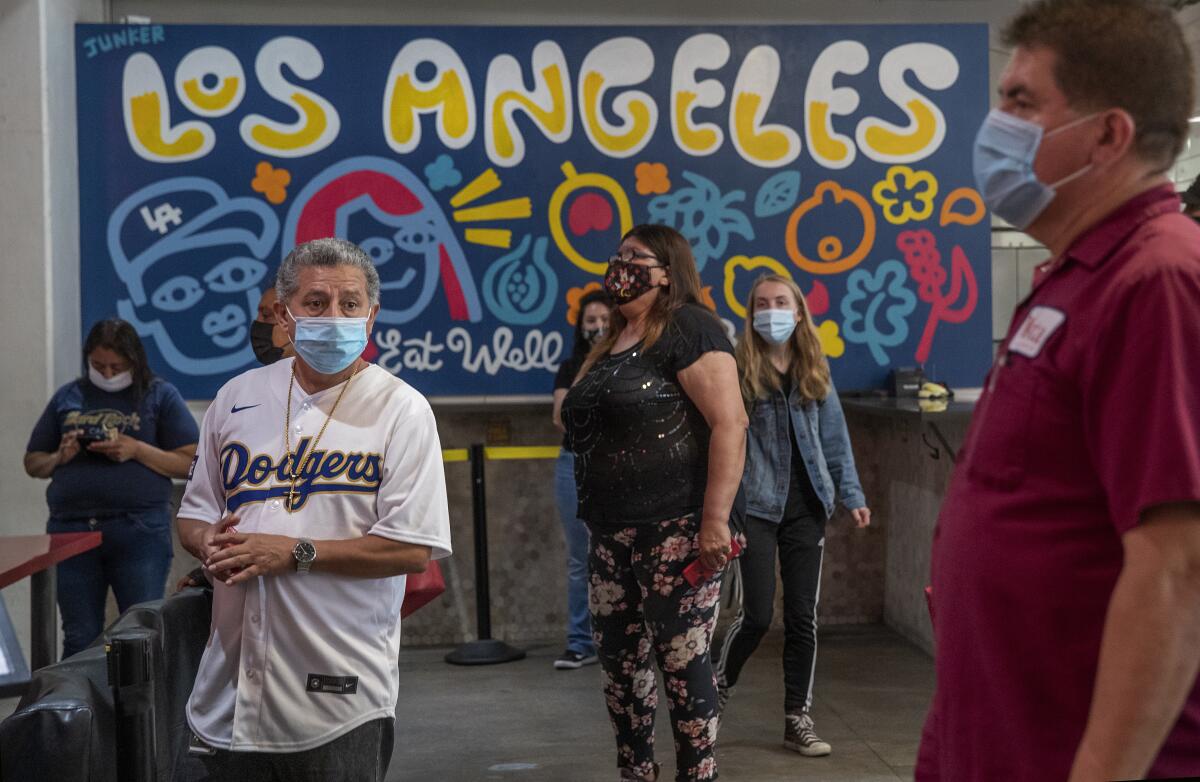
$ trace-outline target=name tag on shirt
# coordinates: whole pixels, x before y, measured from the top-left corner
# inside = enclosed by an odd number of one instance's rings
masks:
[[[1030,311],[1007,347],[1009,351],[1031,358],[1037,357],[1046,343],[1059,327],[1065,322],[1066,316],[1062,311],[1049,307],[1037,306]]]

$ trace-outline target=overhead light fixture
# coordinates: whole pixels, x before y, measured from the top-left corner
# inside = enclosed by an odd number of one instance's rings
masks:
[[[1189,118],[1189,123],[1196,124],[1200,123],[1200,115],[1196,115]]]

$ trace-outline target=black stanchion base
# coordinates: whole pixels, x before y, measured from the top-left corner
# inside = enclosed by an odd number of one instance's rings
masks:
[[[485,665],[505,663],[520,660],[526,658],[526,652],[511,646],[502,641],[493,639],[483,639],[465,643],[446,655],[445,662],[456,665]]]

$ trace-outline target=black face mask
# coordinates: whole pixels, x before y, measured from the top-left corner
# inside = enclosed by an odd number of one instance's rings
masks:
[[[270,365],[283,358],[283,349],[274,345],[272,340],[274,325],[257,320],[252,322],[250,332],[250,343],[254,353],[259,362],[264,365]]]

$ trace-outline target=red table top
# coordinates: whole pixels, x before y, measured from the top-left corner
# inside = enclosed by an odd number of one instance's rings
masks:
[[[0,588],[6,587],[25,577],[46,569],[64,560],[99,546],[101,542],[101,532],[83,532],[16,536],[0,536]]]

